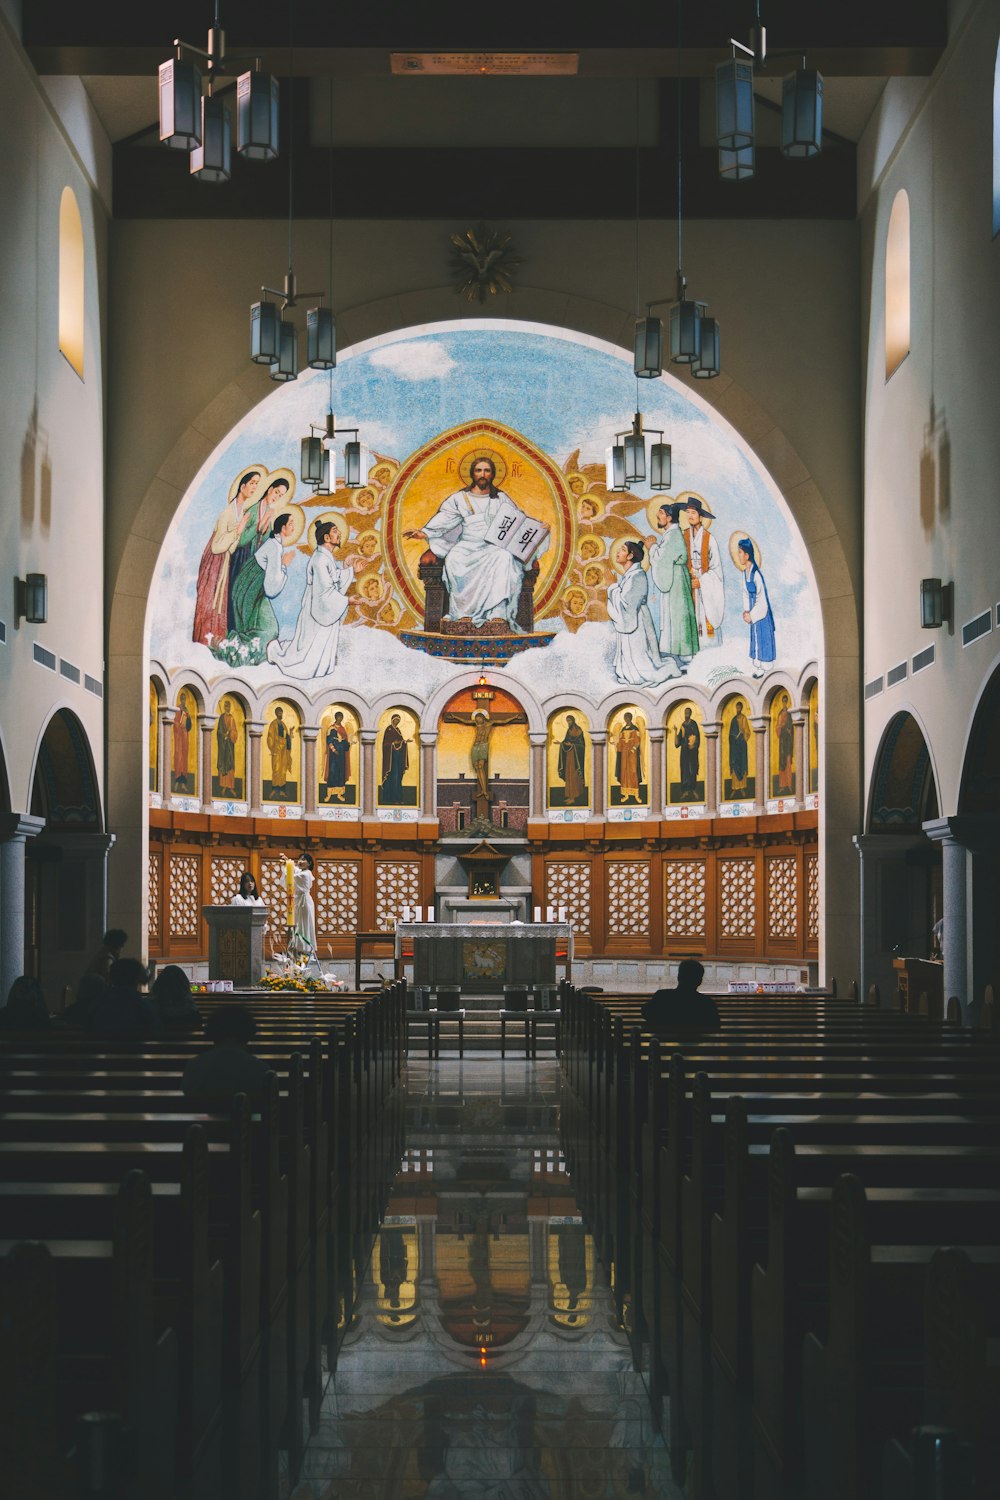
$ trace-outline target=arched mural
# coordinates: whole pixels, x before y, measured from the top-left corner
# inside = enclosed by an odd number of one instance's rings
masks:
[[[750,679],[778,667],[793,681],[819,652],[819,609],[805,554],[779,493],[747,450],[697,397],[666,376],[643,391],[646,422],[670,429],[676,485],[672,495],[609,490],[603,457],[607,440],[635,399],[623,353],[561,330],[484,320],[405,331],[349,350],[333,375],[338,426],[356,425],[374,457],[361,488],[310,489],[297,475],[299,440],[327,403],[327,376],[308,374],[275,392],[238,425],[201,469],[175,519],[159,560],[152,607],[151,655],[171,676],[188,669],[210,685],[234,673],[258,696],[285,683],[359,692],[398,688],[426,701],[460,665],[491,664],[540,698],[584,683],[596,699],[626,684],[659,695],[680,678],[713,689],[727,679]],[[179,774],[190,796],[198,769]]]
[[[240,697],[232,692],[221,695],[216,708],[216,720],[212,732],[211,746],[212,798],[227,804],[247,803],[246,715],[244,705]]]

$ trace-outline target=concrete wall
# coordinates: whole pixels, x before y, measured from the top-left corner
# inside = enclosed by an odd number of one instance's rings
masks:
[[[935,664],[868,701],[865,708],[865,785],[869,786],[882,735],[894,714],[905,708],[917,717],[929,745],[943,816],[956,813],[966,741],[978,695],[1000,660],[1000,637],[995,629],[968,647],[962,645],[961,624],[996,608],[1000,595],[1000,572],[993,532],[1000,458],[995,336],[1000,320],[1000,241],[992,238],[993,89],[1000,20],[995,4],[961,6],[962,19],[939,69],[905,123],[898,118],[898,97],[890,93],[870,123],[863,149],[871,170],[862,206],[865,492],[864,565],[865,629],[864,680],[872,680],[933,644]],[[884,322],[885,241],[890,212],[899,188],[908,193],[911,219],[911,351],[889,380],[885,379]],[[935,576],[954,585],[955,623],[938,631],[920,629],[919,580]]]
[[[0,243],[0,282],[5,290],[0,328],[0,368],[3,372],[3,400],[0,404],[0,458],[6,478],[6,498],[0,509],[0,618],[6,626],[6,645],[0,645],[0,740],[13,812],[28,810],[37,751],[47,722],[57,707],[68,707],[82,722],[97,766],[104,760],[104,702],[84,686],[84,674],[103,685],[104,314],[108,225],[100,197],[80,155],[29,65],[4,15],[0,14],[0,93],[5,101],[0,132],[0,153],[4,162],[4,234]],[[85,366],[82,380],[58,349],[59,202],[66,185],[75,193],[82,221],[85,249]],[[32,571],[48,578],[48,623],[15,626],[15,578]],[[55,672],[33,660],[35,643],[56,656]],[[63,660],[80,671],[78,684],[60,671]]]
[[[850,840],[859,819],[858,603],[861,564],[857,227],[833,222],[686,225],[686,266],[692,293],[709,299],[723,329],[723,377],[697,388],[756,450],[786,496],[811,554],[823,603],[826,649],[823,715],[827,804],[821,831],[826,871],[825,970],[849,978],[857,971],[857,871]],[[111,910],[127,928],[141,919],[145,865],[144,794],[146,713],[141,637],[152,569],[170,517],[199,466],[230,427],[272,387],[247,358],[249,304],[284,272],[286,228],[278,224],[130,222],[114,225],[115,304],[111,332],[109,495],[109,670],[112,683],[109,759],[118,845],[111,859]],[[487,312],[570,327],[629,347],[633,323],[634,229],[628,225],[593,222],[506,224],[525,263],[518,292]],[[458,301],[445,282],[450,223],[355,223],[336,225],[335,296],[341,347],[382,332],[477,311]],[[673,286],[673,227],[645,225],[641,249],[642,297],[667,295]],[[296,268],[301,284],[325,285],[327,225],[296,225]]]

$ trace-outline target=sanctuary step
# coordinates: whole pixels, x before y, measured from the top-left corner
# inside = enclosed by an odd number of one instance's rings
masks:
[[[560,1019],[558,1011],[532,1010],[503,1010],[483,1005],[481,1001],[476,1005],[466,1004],[456,1010],[433,1009],[407,1010],[407,1051],[409,1056],[433,1056],[497,1053],[514,1057],[545,1055],[551,1057],[557,1052]]]

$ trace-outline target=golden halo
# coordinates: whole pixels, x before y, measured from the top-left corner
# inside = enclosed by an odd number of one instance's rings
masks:
[[[339,536],[338,545],[343,546],[345,539],[346,527],[339,513],[334,510],[326,510],[316,516],[309,518],[308,543],[314,548],[318,546],[316,539],[316,527],[322,522],[334,522]]]
[[[679,493],[676,498],[676,503],[684,505],[690,500],[698,501],[704,506],[711,508],[703,495],[698,492],[688,490]],[[706,531],[710,529],[715,516],[703,516],[702,521]],[[689,523],[686,516],[680,521],[686,530]]]
[[[353,508],[361,511],[366,514],[378,510],[378,499],[374,490],[371,486],[366,484],[353,492]]]
[[[592,491],[588,491],[578,497],[576,501],[577,519],[580,525],[590,524],[601,517],[605,508],[604,503],[599,495]],[[579,515],[580,508],[584,502],[592,506],[595,513],[593,517],[583,518]]]
[[[294,495],[297,481],[296,474],[292,469],[285,467],[280,467],[266,473],[262,486],[261,495],[267,491],[270,486],[280,480],[284,480],[288,484],[288,488],[285,499],[289,502]]]
[[[369,605],[383,605],[392,593],[388,581],[378,571],[362,573],[356,580],[355,589],[356,594],[360,600]],[[379,586],[379,594],[377,599],[371,598],[367,591],[367,586],[372,582],[376,582]]]
[[[579,537],[577,545],[577,553],[583,562],[591,562],[606,556],[607,546],[605,540],[592,533],[587,533]],[[596,543],[598,549],[593,557],[583,558],[583,548],[585,543]]]
[[[355,539],[355,545],[362,556],[371,561],[381,557],[382,550],[380,537],[376,531],[370,529],[358,534]],[[374,538],[376,547],[370,558],[364,550],[364,544],[368,538]]]
[[[294,504],[284,506],[279,510],[275,512],[275,517],[280,514],[287,513],[293,522],[293,530],[290,536],[283,538],[279,538],[284,549],[296,544],[302,536],[305,529],[306,521],[305,514],[301,506]]]
[[[753,544],[756,565],[760,567],[762,563],[761,551],[755,538],[745,530],[732,532],[729,542],[729,553],[734,564],[742,574],[743,570],[738,559],[738,542],[743,539],[747,539]]]
[[[468,487],[472,482],[472,470],[476,461],[480,459],[489,459],[495,466],[494,484],[497,489],[501,489],[507,473],[507,462],[499,452],[487,447],[478,447],[464,454],[459,462],[458,472],[464,486]]]
[[[268,472],[266,465],[258,463],[250,463],[241,467],[230,487],[227,500],[231,501],[235,499],[238,492],[240,480],[246,475],[253,472],[257,473],[262,482]],[[259,484],[255,496],[260,489]]]
[[[660,509],[677,503],[670,495],[661,493],[651,498],[646,506],[646,515],[653,532],[657,532],[657,517]]]

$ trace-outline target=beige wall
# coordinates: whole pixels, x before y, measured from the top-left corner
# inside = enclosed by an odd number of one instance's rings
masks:
[[[865,783],[868,787],[884,728],[899,710],[915,714],[928,740],[943,816],[956,813],[967,734],[980,690],[1000,659],[1000,635],[995,631],[963,649],[961,625],[1000,601],[1000,565],[993,532],[1000,465],[1000,423],[997,418],[996,330],[1000,323],[1000,239],[992,240],[992,103],[1000,19],[995,4],[964,6],[963,24],[908,125],[887,153],[862,208],[862,241],[865,359],[865,682],[934,644],[935,665],[868,701],[865,710]],[[884,377],[884,266],[886,231],[894,197],[901,187],[909,196],[911,223],[911,353],[888,382]],[[921,630],[918,587],[923,576],[954,582],[955,624],[951,629]],[[877,113],[869,127],[870,142],[887,132],[887,120]]]
[[[0,403],[0,456],[6,478],[6,498],[0,509],[0,617],[7,626],[7,644],[0,647],[0,737],[13,811],[25,811],[30,803],[33,769],[44,728],[56,707],[69,707],[82,721],[98,768],[103,762],[103,701],[58,672],[61,659],[101,682],[104,676],[103,585],[104,420],[102,326],[108,225],[97,192],[7,24],[0,15],[0,95],[4,100],[0,150],[4,165],[4,234],[0,240],[0,284],[4,289],[0,339],[3,399]],[[58,349],[58,237],[60,198],[67,184],[74,190],[82,218],[86,261],[85,375],[81,380]],[[48,577],[48,624],[14,626],[14,580],[31,570]],[[56,654],[56,673],[33,661],[34,642]]]
[[[811,555],[823,603],[826,644],[825,751],[829,796],[821,831],[826,863],[825,966],[844,981],[857,973],[857,864],[849,842],[859,818],[858,622],[856,596],[860,571],[857,232],[853,223],[691,224],[684,234],[691,293],[708,298],[722,324],[724,377],[697,387],[756,450],[785,494]],[[169,519],[199,466],[234,423],[272,388],[248,359],[248,309],[264,279],[273,284],[284,274],[286,229],[281,225],[133,222],[114,225],[115,300],[111,339],[109,494],[109,669],[112,685],[109,762],[118,845],[111,859],[111,912],[126,927],[140,920],[143,896],[136,877],[145,869],[143,660],[139,645],[152,569]],[[565,326],[627,346],[631,342],[634,230],[630,225],[591,222],[506,224],[525,263],[517,293],[483,312]],[[340,347],[381,332],[481,311],[457,299],[445,282],[450,222],[337,224],[335,266]],[[673,285],[674,227],[646,226],[641,251],[644,297],[668,295]],[[325,285],[327,225],[296,226],[297,270],[301,285]]]

